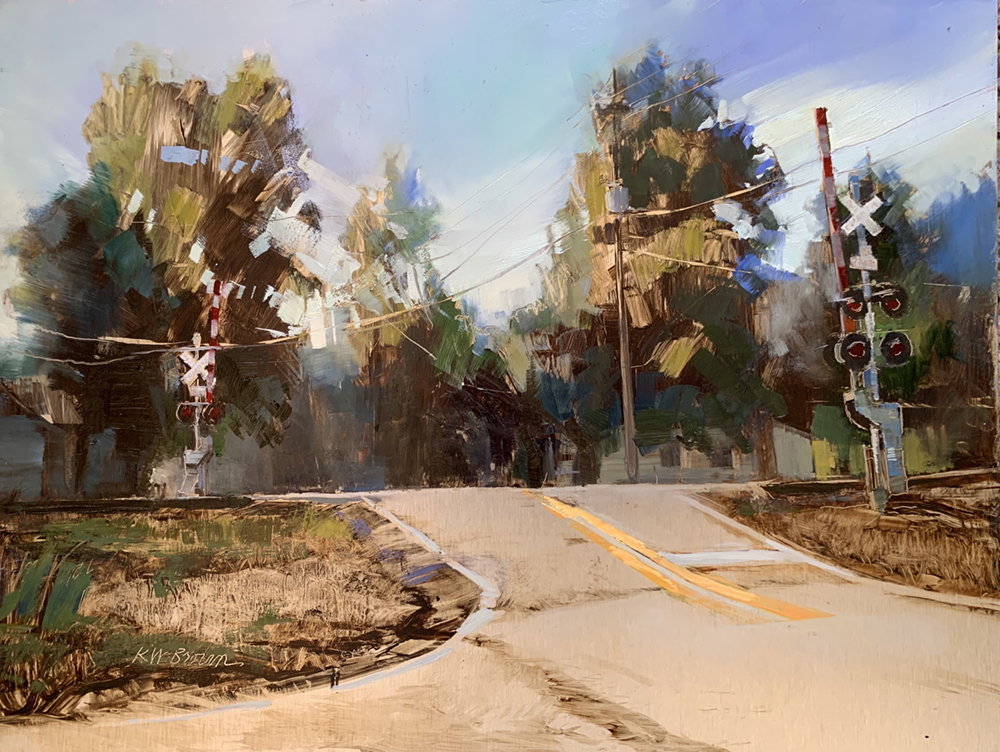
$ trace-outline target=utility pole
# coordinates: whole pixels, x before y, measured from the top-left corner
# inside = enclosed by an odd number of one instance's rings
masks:
[[[629,483],[637,483],[639,479],[639,458],[635,438],[633,378],[630,355],[629,317],[624,288],[624,266],[622,230],[623,215],[628,209],[627,193],[621,185],[619,170],[619,118],[623,105],[619,100],[620,95],[616,68],[613,73],[612,124],[612,159],[613,181],[608,194],[608,208],[615,214],[614,227],[616,282],[617,295],[623,422],[623,437],[626,471]]]
[[[994,409],[995,447],[997,467],[997,472],[1000,473],[1000,258],[997,258],[997,273],[992,290],[993,296],[994,310],[989,322],[991,334],[990,338],[993,367],[993,403]],[[1000,121],[998,121],[997,132],[997,164],[1000,164]],[[997,226],[997,240],[1000,244],[1000,224]],[[1000,100],[998,100],[997,113],[1000,118]],[[998,24],[998,42],[1000,42],[1000,24]],[[998,77],[1000,77],[1000,59],[998,59]],[[998,212],[1000,212],[1000,197],[998,197]]]

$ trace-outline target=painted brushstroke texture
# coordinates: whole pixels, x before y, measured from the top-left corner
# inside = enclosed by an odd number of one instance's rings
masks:
[[[540,227],[562,202],[558,189],[543,190],[571,166],[573,153],[588,139],[577,112],[611,61],[642,49],[653,35],[676,62],[711,60],[724,75],[719,92],[732,118],[748,109],[787,166],[814,158],[809,109],[821,99],[835,121],[834,147],[867,139],[921,112],[994,82],[990,2],[841,2],[833,15],[818,2],[706,3],[634,1],[622,4],[520,2],[513,13],[499,7],[459,9],[448,3],[424,4],[369,3],[363,12],[351,5],[292,2],[248,3],[236,18],[219,2],[146,7],[141,14],[120,13],[112,0],[99,3],[60,5],[58,13],[49,12],[50,3],[5,3],[0,24],[2,123],[3,229],[15,230],[29,206],[41,202],[54,183],[84,179],[86,147],[76,134],[89,104],[99,93],[92,71],[120,69],[132,54],[126,44],[135,39],[173,52],[159,66],[176,80],[201,74],[217,89],[241,50],[249,46],[281,57],[283,73],[295,83],[302,119],[321,162],[353,184],[377,173],[386,143],[409,143],[448,214],[443,242],[457,263],[477,246],[471,240],[511,212],[517,217],[493,236],[476,264],[466,265],[456,276],[458,289],[486,278],[546,241]],[[941,191],[958,191],[992,160],[988,116],[895,159],[929,204]],[[993,107],[988,90],[870,146],[877,159],[976,117]],[[511,310],[532,300],[538,282],[528,267],[475,294],[483,311]],[[780,203],[778,214],[795,227],[781,262],[795,269],[823,226],[801,213],[804,195],[799,191]],[[862,148],[844,152],[844,168],[865,156]],[[541,195],[518,213],[514,210],[538,191]],[[40,91],[47,93],[44,107],[35,106]]]

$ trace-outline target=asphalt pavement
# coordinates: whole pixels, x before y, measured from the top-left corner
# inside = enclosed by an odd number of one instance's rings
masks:
[[[464,489],[374,493],[369,498],[427,545],[438,547],[481,585],[486,597],[462,634],[434,655],[359,682],[164,718],[136,703],[119,717],[104,715],[87,724],[48,723],[32,727],[0,728],[0,747],[6,752],[58,750],[325,751],[673,750],[790,751],[997,750],[1000,703],[1000,617],[995,604],[938,596],[845,573],[768,540],[701,505],[688,485],[550,489],[528,493],[515,489]]]

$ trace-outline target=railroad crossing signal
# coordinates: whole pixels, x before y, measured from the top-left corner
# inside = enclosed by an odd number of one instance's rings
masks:
[[[223,406],[214,400],[215,374],[215,355],[218,348],[218,326],[221,285],[217,280],[214,284],[210,330],[210,341],[207,347],[202,346],[201,334],[193,335],[192,346],[180,352],[180,360],[189,369],[179,380],[189,391],[189,400],[180,403],[175,414],[181,422],[192,426],[194,435],[194,449],[184,451],[184,474],[179,491],[179,495],[186,496],[206,493],[208,464],[212,455],[212,440],[210,435],[202,438],[199,428],[202,421],[210,426],[219,424],[224,415]]]

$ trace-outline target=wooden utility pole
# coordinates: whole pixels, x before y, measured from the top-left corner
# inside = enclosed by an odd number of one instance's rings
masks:
[[[637,483],[639,479],[639,460],[635,437],[633,378],[630,355],[629,317],[624,288],[624,264],[622,230],[622,206],[616,208],[614,224],[616,283],[620,356],[623,423],[623,438],[627,478],[630,483]],[[619,122],[621,106],[617,75],[617,68],[613,72],[612,131],[612,154],[613,183],[616,188],[620,184],[619,165]]]

